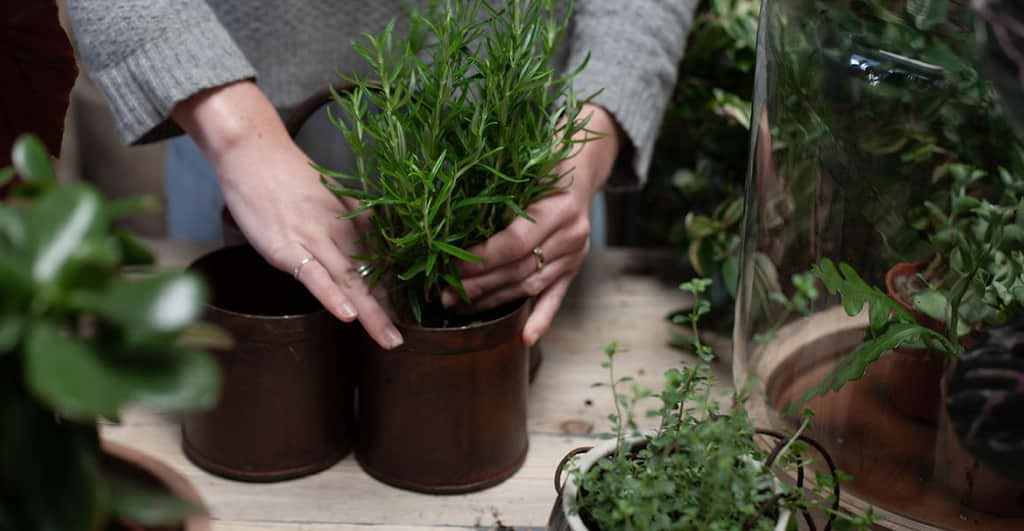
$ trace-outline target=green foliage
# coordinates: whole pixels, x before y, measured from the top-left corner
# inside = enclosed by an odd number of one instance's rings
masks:
[[[719,282],[721,289],[730,286],[731,268],[738,252],[740,221],[743,213],[742,190],[747,167],[748,146],[759,0],[704,0],[699,4],[689,36],[679,78],[663,121],[643,199],[645,205],[641,242],[670,242],[686,249],[690,265],[700,276],[724,276],[725,282]],[[716,294],[713,298],[717,304],[726,298]],[[730,301],[735,293],[723,291]]]
[[[851,316],[858,315],[867,305],[869,322],[864,341],[842,359],[824,379],[806,391],[799,400],[788,407],[790,413],[797,411],[809,401],[830,391],[839,391],[846,383],[862,378],[871,364],[900,346],[926,347],[932,350],[950,355],[958,354],[961,348],[957,338],[949,338],[917,323],[912,315],[889,296],[865,282],[849,264],[840,263],[838,267],[830,260],[825,257],[812,269],[831,295],[840,294],[845,312]]]
[[[687,312],[674,315],[672,319],[673,324],[688,326],[690,330],[689,336],[675,338],[674,343],[680,346],[684,343],[688,343],[693,353],[706,362],[714,360],[716,356],[711,347],[704,343],[699,336],[698,324],[701,318],[711,311],[711,306],[704,294],[712,283],[711,279],[701,278],[695,278],[679,285],[680,290],[690,293],[694,299],[694,304]]]
[[[817,509],[827,512],[833,500],[831,490],[835,481],[830,475],[820,474],[814,492],[805,492],[776,480],[772,466],[783,467],[810,463],[808,448],[796,440],[808,422],[788,441],[773,463],[765,449],[754,441],[755,431],[744,409],[744,397],[738,396],[730,409],[724,412],[710,395],[712,379],[706,365],[666,371],[662,390],[656,395],[640,387],[627,377],[615,378],[613,361],[619,349],[614,344],[605,350],[607,359],[603,365],[609,369],[610,384],[617,411],[610,419],[618,442],[614,453],[598,461],[586,471],[572,470],[575,480],[580,487],[573,510],[577,511],[591,530],[627,529],[646,530],[729,530],[742,529],[773,530],[783,508],[795,511]],[[657,432],[642,437],[638,434],[632,410],[648,398],[657,398],[661,407],[648,411],[647,416],[661,419]],[[868,528],[873,519],[869,511],[865,516],[837,515],[849,529]],[[619,385],[630,383],[629,392],[620,392]]]
[[[368,45],[356,44],[355,49],[369,65],[373,78],[352,78],[353,91],[334,95],[345,116],[331,119],[356,152],[357,169],[354,177],[321,168],[326,186],[340,196],[358,199],[363,207],[351,215],[373,210],[366,260],[374,265],[372,279],[394,281],[393,300],[419,321],[424,307],[438,305],[440,290],[448,285],[462,292],[458,263],[480,260],[466,251],[507,226],[517,216],[529,219],[524,210],[536,200],[561,190],[557,165],[570,157],[587,120],[579,118],[581,103],[572,90],[572,79],[586,64],[562,77],[552,69],[552,58],[565,30],[565,17],[557,17],[552,0],[513,0],[497,11],[482,0],[453,0],[426,14],[412,13],[410,36],[398,40],[391,26],[378,36],[366,35]]]
[[[117,271],[131,259],[151,256],[137,248],[138,242],[110,226],[120,216],[133,211],[138,204],[107,202],[88,184],[58,185],[45,148],[37,138],[23,135],[14,146],[15,171],[23,179],[14,186],[15,197],[0,207],[0,501],[0,523],[18,529],[102,530],[113,516],[142,515],[137,522],[177,522],[196,509],[160,489],[139,490],[126,485],[127,478],[102,466],[96,422],[100,418],[114,419],[130,403],[144,404],[165,411],[183,411],[213,406],[219,385],[217,366],[206,355],[180,346],[179,340],[201,311],[206,291],[199,279],[188,273],[167,274],[134,281],[122,278]],[[136,510],[143,499],[150,509]]]

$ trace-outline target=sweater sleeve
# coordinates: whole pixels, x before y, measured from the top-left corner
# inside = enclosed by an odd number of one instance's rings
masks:
[[[609,188],[640,186],[645,180],[664,111],[674,87],[678,68],[698,0],[577,0],[572,20],[569,59],[570,67],[579,66],[590,53],[589,65],[579,74],[574,84],[578,95],[582,97],[601,91],[593,101],[613,114],[629,140],[617,165],[622,171],[615,171],[608,183]],[[622,160],[623,155],[632,156],[632,160]]]
[[[77,52],[89,75],[107,96],[119,134],[124,142],[134,144],[155,141],[182,132],[169,118],[173,106],[201,90],[255,77],[255,70],[204,0],[69,0],[68,11]]]

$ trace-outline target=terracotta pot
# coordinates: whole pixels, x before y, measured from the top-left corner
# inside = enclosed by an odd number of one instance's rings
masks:
[[[1015,518],[1024,517],[1024,482],[1009,479],[995,470],[979,461],[962,445],[944,408],[942,413],[935,459],[936,465],[935,475],[956,499],[964,506],[985,513],[1006,518]],[[942,394],[945,399],[945,386],[942,384]]]
[[[209,253],[190,267],[205,277],[212,289],[211,303],[207,307],[205,319],[228,330],[237,341],[233,350],[214,353],[223,371],[222,392],[218,406],[211,411],[186,416],[183,425],[183,444],[186,455],[197,465],[213,473],[230,478],[249,481],[276,481],[312,474],[330,466],[348,454],[353,424],[354,370],[349,361],[354,357],[340,347],[354,342],[359,330],[333,318],[297,281],[267,264],[251,247],[231,247]]]
[[[360,464],[371,476],[397,487],[429,493],[455,493],[475,491],[497,484],[514,474],[524,462],[528,446],[526,427],[529,357],[521,336],[530,305],[523,301],[481,317],[481,322],[457,328],[427,328],[405,323],[397,325],[405,340],[402,347],[388,352],[371,344],[361,362],[359,382],[359,432],[355,455]]]
[[[566,473],[564,487],[561,481],[561,477],[565,468],[576,455],[581,455],[576,462],[576,466],[582,475],[599,461],[617,450],[617,439],[609,439],[591,448],[579,448],[572,451],[564,457],[555,472],[555,485],[557,497],[550,515],[547,527],[547,531],[600,531],[588,527],[579,513],[576,509],[576,500],[579,488],[575,475]],[[783,510],[780,514],[775,527],[775,531],[785,531],[788,527],[792,514],[790,510]],[[648,437],[642,436],[638,436],[625,439],[625,444],[634,451],[641,445],[646,443]]]
[[[943,354],[920,349],[898,348],[892,354],[884,356],[870,368],[871,379],[880,385],[891,407],[904,416],[933,425],[937,423],[941,406],[941,382],[945,366]],[[944,334],[944,324],[916,310],[911,302],[904,299],[897,287],[899,279],[916,275],[927,263],[898,263],[886,273],[886,285],[889,296],[914,316],[917,323]]]
[[[103,450],[106,458],[104,466],[108,468],[115,467],[124,473],[128,473],[146,483],[161,483],[177,496],[198,506],[203,506],[202,500],[195,489],[186,478],[155,458],[128,447],[108,441],[103,441]],[[210,527],[210,520],[207,514],[197,514],[189,517],[184,524],[160,530],[208,531]],[[117,523],[114,529],[150,529],[156,531],[156,528],[140,527],[128,527]]]

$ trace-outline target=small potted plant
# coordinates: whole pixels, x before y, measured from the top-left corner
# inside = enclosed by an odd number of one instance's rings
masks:
[[[199,279],[191,274],[171,273],[130,280],[118,274],[120,266],[149,257],[136,240],[112,227],[112,222],[140,206],[136,201],[105,201],[96,190],[83,182],[59,186],[44,147],[34,136],[21,136],[13,149],[14,168],[0,172],[2,183],[18,175],[10,201],[0,207],[0,528],[80,530],[121,529],[207,529],[200,501],[186,479],[165,466],[133,450],[101,441],[97,424],[98,419],[116,420],[127,404],[137,404],[172,413],[211,407],[217,398],[219,379],[217,368],[207,355],[183,343],[183,333],[201,312],[205,291]]]
[[[1018,217],[1024,215],[1020,205],[1022,183],[1008,172],[1001,170],[999,182],[993,182],[986,172],[960,164],[953,164],[943,168],[951,182],[948,190],[941,193],[942,202],[926,202],[922,224],[930,229],[931,256],[919,262],[898,263],[887,272],[885,282],[888,296],[909,312],[917,323],[969,347],[974,343],[980,330],[1005,322],[1007,316],[1024,307],[1024,279],[1020,278],[1024,266],[1014,253],[1024,247],[1024,224],[1018,223]],[[940,396],[938,383],[944,371],[945,359],[942,353],[909,346],[897,348],[899,355],[883,359],[877,375],[886,379],[884,386],[892,405],[900,412],[912,418],[935,423],[939,410]],[[996,205],[978,197],[984,189],[1002,188],[1001,199]],[[975,257],[981,267],[973,274],[965,275],[963,257]],[[957,310],[955,335],[949,328],[953,320],[954,301]],[[998,224],[998,230],[988,230]]]
[[[757,529],[781,531],[795,527],[794,513],[801,513],[810,520],[810,510],[821,509],[831,521],[839,517],[852,528],[867,528],[874,519],[870,510],[857,517],[840,511],[838,483],[843,475],[832,466],[830,458],[822,453],[832,474],[817,474],[812,492],[804,492],[804,465],[809,464],[808,447],[821,447],[801,435],[809,423],[809,416],[797,432],[789,437],[775,432],[755,430],[745,411],[743,394],[737,394],[733,405],[724,413],[710,396],[711,378],[707,365],[667,370],[663,390],[655,396],[662,404],[647,415],[659,419],[659,427],[651,433],[639,434],[634,412],[638,403],[655,395],[633,383],[629,392],[620,392],[618,387],[632,380],[628,377],[616,378],[613,364],[619,348],[613,343],[605,348],[609,382],[616,410],[612,417],[614,438],[596,447],[576,450],[567,455],[556,473],[556,489],[560,491],[548,525],[549,531],[591,531],[621,529]],[[775,471],[788,466],[800,467],[795,486],[778,480]],[[561,470],[573,456],[586,451],[571,468],[564,489],[560,484]],[[769,452],[754,439],[758,433],[775,439],[778,444]],[[683,285],[699,295],[708,283]],[[698,352],[708,348],[694,339]]]
[[[523,299],[497,309],[469,315],[444,308],[440,293],[448,287],[463,295],[459,264],[481,260],[465,250],[499,232],[536,200],[562,191],[565,182],[555,168],[572,155],[576,136],[586,126],[571,82],[575,74],[558,75],[551,63],[567,24],[549,0],[514,0],[497,9],[480,0],[446,2],[445,8],[411,15],[409,36],[399,39],[391,26],[354,48],[366,60],[373,79],[352,78],[352,91],[333,94],[344,115],[331,119],[357,155],[354,175],[320,168],[325,185],[340,197],[357,199],[362,205],[347,217],[371,213],[363,260],[370,283],[384,290],[405,344],[392,352],[371,347],[360,360],[358,460],[371,475],[397,486],[431,492],[462,492],[487,487],[512,475],[525,459],[528,355],[521,338],[530,303]]]
[[[943,375],[963,370],[959,365],[962,359],[976,357],[969,346],[983,349],[997,331],[995,327],[1024,312],[1024,207],[1011,176],[1006,173],[1007,189],[1000,204],[958,195],[971,213],[966,224],[956,224],[940,234],[951,241],[941,258],[949,265],[943,290],[927,284],[927,278],[920,279],[925,287],[913,294],[913,304],[918,314],[863,280],[853,267],[823,259],[813,269],[830,294],[839,294],[846,313],[852,317],[868,306],[868,325],[864,340],[838,363],[824,379],[806,391],[796,403],[790,406],[791,411],[828,392],[841,390],[847,383],[864,377],[870,367],[881,359],[925,353],[939,358],[946,368],[938,374],[903,373],[904,381],[890,381],[887,385],[903,385],[923,389],[922,396],[907,396],[907,400],[924,400],[939,416],[941,438],[936,461],[944,472],[948,486],[959,493],[964,504],[994,514],[1018,516],[1024,514],[1019,494],[1024,494],[1024,481],[999,490],[1002,495],[996,496],[980,482],[981,472],[968,468],[963,462],[979,469],[983,463],[972,458],[952,439],[947,410],[940,405],[947,391]],[[930,322],[922,325],[920,313],[943,325],[940,329]],[[909,406],[896,402],[894,407],[921,411],[922,406]],[[977,385],[987,385],[984,377]]]

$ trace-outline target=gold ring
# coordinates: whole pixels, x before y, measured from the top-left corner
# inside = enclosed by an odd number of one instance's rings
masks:
[[[536,261],[536,269],[538,272],[542,270],[545,264],[545,258],[543,250],[539,247],[535,247],[532,251]]]
[[[300,261],[300,263],[293,269],[292,273],[294,278],[298,279],[302,269],[304,265],[316,259],[310,255]]]

